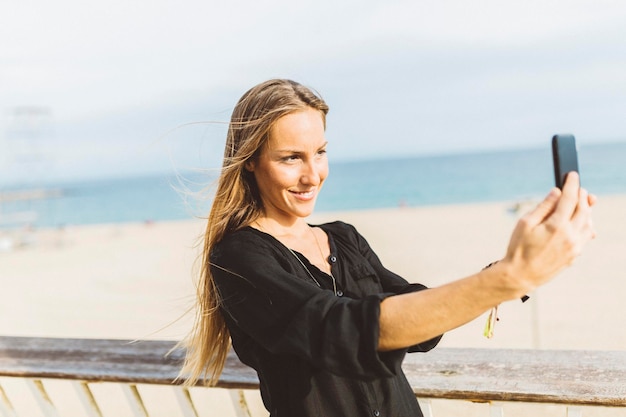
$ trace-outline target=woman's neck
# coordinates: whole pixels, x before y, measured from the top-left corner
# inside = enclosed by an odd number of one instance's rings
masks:
[[[277,238],[281,237],[286,238],[297,238],[309,233],[309,226],[303,218],[297,218],[292,221],[279,221],[275,219],[266,217],[260,217],[250,224],[251,226],[271,235]]]

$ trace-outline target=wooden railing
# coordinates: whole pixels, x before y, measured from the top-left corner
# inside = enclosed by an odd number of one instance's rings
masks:
[[[584,406],[607,407],[626,407],[626,351],[495,350],[438,348],[429,353],[407,355],[403,368],[427,416],[432,414],[430,399],[450,399],[490,403],[490,416],[504,416],[503,403],[512,402],[560,404],[567,408],[567,416],[581,416]],[[33,399],[45,416],[60,416],[54,398],[46,389],[46,383],[60,379],[70,381],[84,408],[82,415],[98,417],[104,414],[91,389],[96,383],[111,382],[120,384],[135,416],[149,416],[146,405],[136,386],[144,384],[170,386],[178,400],[180,415],[194,417],[200,415],[188,389],[171,383],[179,372],[183,351],[171,351],[175,343],[170,341],[143,341],[0,337],[0,415],[10,417],[20,415],[8,393],[2,387],[3,381],[22,379],[29,388]],[[217,387],[229,389],[237,416],[251,416],[243,391],[258,389],[258,380],[254,371],[243,365],[231,353]]]

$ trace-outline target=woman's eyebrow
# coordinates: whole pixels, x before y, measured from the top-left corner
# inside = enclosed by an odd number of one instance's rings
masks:
[[[302,150],[292,149],[286,148],[284,149],[274,149],[273,152],[278,153],[287,153],[298,154],[303,152]]]
[[[302,149],[288,148],[279,149],[281,148],[274,148],[276,149],[271,149],[272,152],[281,153],[291,153],[298,154],[306,152],[307,151]],[[324,148],[328,145],[328,140],[321,145],[317,148],[318,150]]]

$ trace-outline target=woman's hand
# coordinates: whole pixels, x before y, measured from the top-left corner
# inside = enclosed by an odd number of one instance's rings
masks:
[[[508,248],[507,253],[500,266],[505,268],[509,282],[517,295],[522,295],[547,282],[565,267],[571,264],[581,252],[584,245],[595,237],[591,216],[591,206],[596,202],[596,197],[588,194],[586,190],[579,187],[579,178],[577,173],[573,172],[568,175],[562,192],[555,187],[536,208],[521,219],[514,230]]]

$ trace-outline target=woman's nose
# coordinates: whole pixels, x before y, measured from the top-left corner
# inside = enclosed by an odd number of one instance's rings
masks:
[[[320,182],[320,169],[315,161],[308,161],[302,165],[303,167],[300,180],[303,184],[312,185],[318,185]]]

